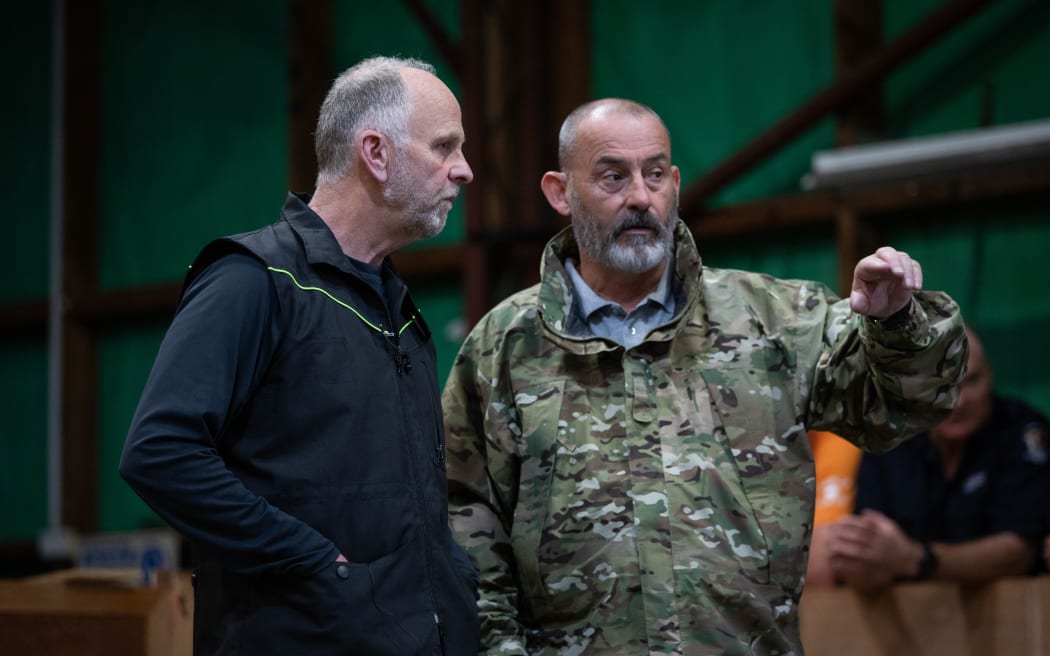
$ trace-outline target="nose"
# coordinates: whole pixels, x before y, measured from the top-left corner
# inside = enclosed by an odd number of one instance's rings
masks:
[[[450,169],[449,178],[458,184],[464,185],[470,183],[474,178],[472,170],[464,155],[460,152],[456,161]]]
[[[650,191],[645,182],[643,177],[640,173],[632,176],[632,180],[626,191],[626,206],[631,209],[645,212],[651,205]]]

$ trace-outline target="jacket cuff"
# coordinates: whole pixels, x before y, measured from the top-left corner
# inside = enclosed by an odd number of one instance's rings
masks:
[[[908,304],[893,315],[884,319],[876,319],[864,316],[862,329],[866,337],[883,346],[896,350],[913,350],[925,347],[929,341],[930,326],[928,317],[917,297],[914,295]]]

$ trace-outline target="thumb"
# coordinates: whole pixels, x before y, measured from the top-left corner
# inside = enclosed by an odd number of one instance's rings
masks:
[[[869,310],[869,301],[866,295],[858,290],[853,290],[850,295],[849,301],[851,310],[859,314],[866,314]]]

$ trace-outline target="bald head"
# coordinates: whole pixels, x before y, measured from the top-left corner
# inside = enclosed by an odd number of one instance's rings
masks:
[[[930,434],[934,441],[942,443],[967,439],[981,428],[991,415],[993,403],[992,376],[991,367],[986,357],[982,342],[974,330],[967,326],[966,331],[969,351],[967,362],[967,369],[954,410],[948,418],[931,429]]]
[[[591,119],[606,118],[610,116],[621,115],[637,118],[648,116],[655,118],[664,129],[670,142],[669,132],[662,120],[656,112],[647,106],[630,100],[618,98],[608,98],[591,101],[580,106],[571,112],[564,121],[559,132],[558,151],[559,168],[563,171],[567,171],[571,166],[571,160],[576,154],[580,129]]]
[[[430,64],[421,60],[389,57],[375,57],[365,60],[346,70],[335,80],[322,105],[315,133],[315,148],[318,166],[318,184],[331,183],[349,174],[352,160],[353,144],[364,129],[380,132],[402,147],[407,140],[407,128],[412,102],[409,86],[423,80],[443,86],[435,76],[435,68]]]

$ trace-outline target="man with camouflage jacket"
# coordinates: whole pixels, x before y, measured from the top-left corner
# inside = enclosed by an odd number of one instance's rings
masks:
[[[550,204],[573,223],[547,245],[540,284],[509,297],[478,322],[460,351],[444,393],[451,525],[479,568],[483,652],[491,654],[801,654],[797,615],[813,514],[814,476],[806,429],[832,430],[869,450],[884,451],[946,415],[953,407],[967,349],[958,308],[944,294],[921,292],[921,267],[906,255],[886,246],[857,264],[850,300],[838,300],[821,283],[776,280],[766,275],[702,267],[693,239],[676,212],[680,172],[671,163],[667,129],[653,110],[629,101],[609,99],[586,104],[568,116],[559,136],[559,172],[545,173],[541,185]]]

